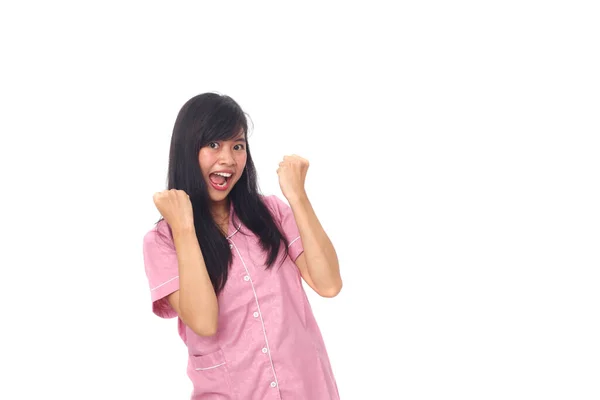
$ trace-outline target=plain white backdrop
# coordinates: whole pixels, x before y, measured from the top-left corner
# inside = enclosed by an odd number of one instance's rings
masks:
[[[165,187],[170,136],[178,110],[190,97],[208,90],[230,95],[250,114],[254,125],[249,139],[263,193],[281,195],[275,170],[283,155],[296,153],[310,160],[306,192],[338,252],[345,287],[336,299],[321,299],[305,286],[325,340],[343,400],[538,399],[600,399],[599,153],[600,72],[598,11],[592,1],[406,2],[113,2],[31,2],[0,5],[1,66],[2,260],[1,399],[188,399],[192,388],[185,374],[186,351],[173,320],[162,320],[151,313],[149,290],[143,268],[142,237],[159,217],[151,196]]]

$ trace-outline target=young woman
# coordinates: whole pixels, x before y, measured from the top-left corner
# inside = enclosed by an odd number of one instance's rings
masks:
[[[309,163],[297,155],[284,157],[277,170],[280,187],[290,206],[275,196],[263,196],[258,192],[257,178],[248,143],[246,116],[238,104],[229,97],[206,92],[191,99],[179,111],[172,135],[168,171],[168,189],[154,194],[153,200],[162,217],[144,237],[143,248],[145,267],[150,286],[153,312],[163,318],[178,317],[178,331],[189,352],[187,373],[193,384],[192,399],[235,399],[334,400],[340,397],[321,334],[302,285],[301,278],[321,296],[332,297],[338,295],[342,285],[335,249],[319,222],[305,192],[304,183]]]

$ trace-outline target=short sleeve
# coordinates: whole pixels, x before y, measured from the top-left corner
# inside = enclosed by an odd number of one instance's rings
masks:
[[[291,258],[294,262],[303,252],[303,246],[295,219],[291,207],[275,195],[274,195],[264,197],[265,204],[271,209],[276,220],[283,232],[282,232],[288,241],[288,251]]]
[[[161,318],[175,318],[177,314],[168,301],[167,296],[179,289],[179,275],[177,257],[174,244],[173,244],[166,221],[162,220],[144,236],[143,243],[143,254],[145,269],[150,289],[152,305],[152,311]]]

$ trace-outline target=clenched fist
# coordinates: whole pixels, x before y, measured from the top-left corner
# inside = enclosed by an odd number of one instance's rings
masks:
[[[295,154],[290,156],[284,156],[283,161],[279,163],[279,168],[276,170],[279,177],[279,183],[283,194],[289,201],[305,194],[305,181],[309,165],[309,161]]]
[[[192,205],[188,194],[184,190],[171,189],[155,193],[153,196],[154,203],[160,213],[174,231],[179,230],[194,229],[194,222]]]

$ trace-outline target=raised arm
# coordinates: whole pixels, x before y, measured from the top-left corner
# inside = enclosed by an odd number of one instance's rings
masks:
[[[284,195],[290,204],[303,246],[304,252],[295,260],[304,280],[320,295],[324,297],[334,297],[341,291],[342,283],[337,255],[332,243],[319,221],[304,189],[304,183],[309,164],[307,160],[296,155],[286,156],[279,166],[278,173],[280,186]]]
[[[197,334],[203,336],[210,336],[215,334],[217,330],[218,312],[218,304],[216,295],[210,279],[194,228],[192,207],[189,197],[184,191],[172,189],[157,193],[153,197],[155,205],[170,226],[172,231],[177,257],[179,276],[179,290],[172,292],[167,298],[170,304],[184,323]]]
[[[178,263],[180,288],[168,297],[169,302],[185,324],[197,334],[201,336],[212,336],[217,332],[218,309],[217,298],[206,267],[194,229],[173,231]]]

